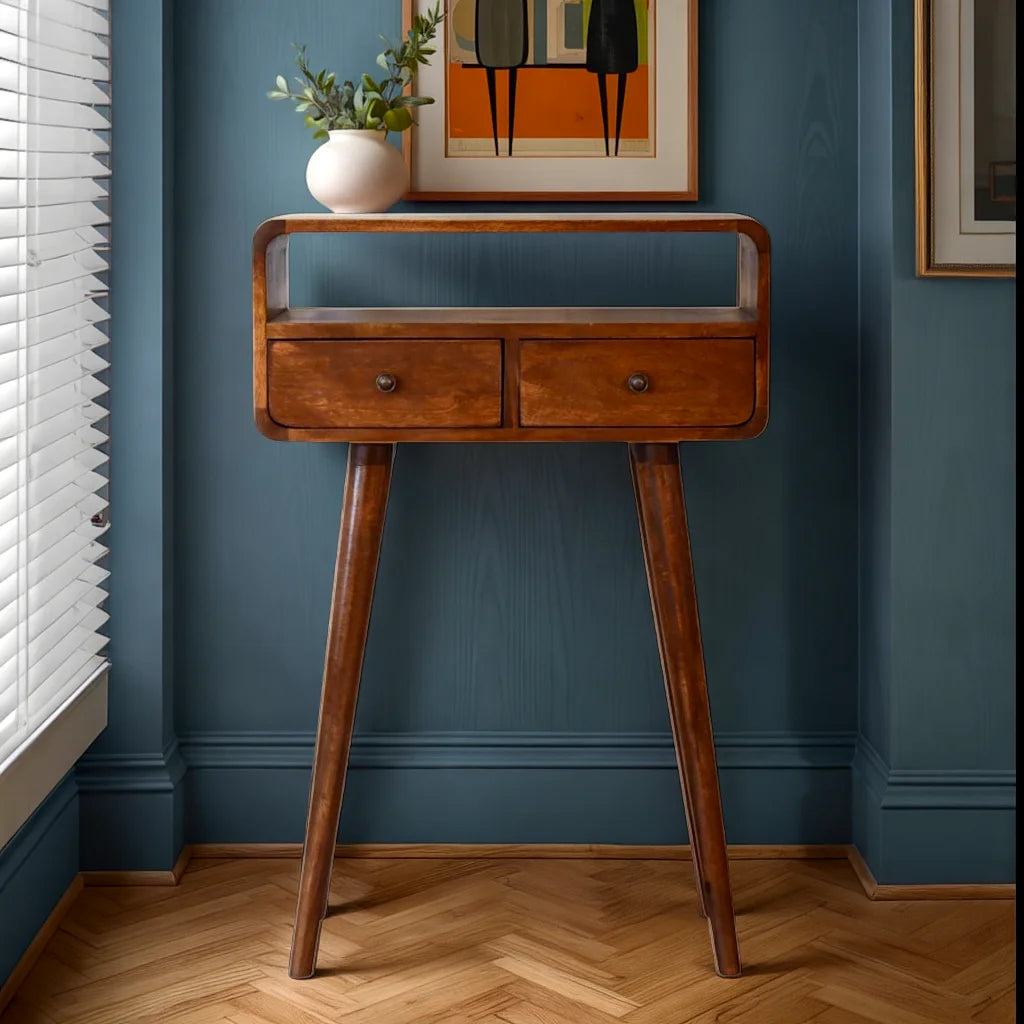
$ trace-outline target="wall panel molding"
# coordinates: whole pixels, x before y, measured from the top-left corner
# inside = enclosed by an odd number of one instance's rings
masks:
[[[76,766],[75,777],[81,798],[81,868],[86,871],[168,871],[177,860],[183,846],[184,789],[187,767],[175,738],[159,753],[102,753],[85,756]]]
[[[450,732],[356,735],[339,836],[344,843],[524,843],[677,844],[687,840],[671,736],[662,733]],[[744,844],[841,844],[850,841],[850,765],[855,737],[848,733],[719,733],[717,747],[729,841]],[[271,732],[211,732],[182,735],[180,743],[186,765],[186,834],[188,843],[287,843],[302,840],[314,740],[311,733]]]
[[[558,768],[643,768],[676,769],[671,735],[658,733],[500,732],[438,732],[434,733],[373,733],[354,736],[350,762],[352,768],[506,768],[529,769]],[[843,732],[814,733],[720,733],[715,737],[719,768],[849,768],[854,749],[855,734]],[[315,737],[312,732],[237,732],[196,732],[180,736],[181,755],[189,768],[311,768]]]
[[[998,771],[967,769],[890,769],[882,757],[864,737],[859,737],[852,764],[853,772],[882,809],[939,809],[958,810],[981,809],[1016,810],[1016,774],[1014,769]]]
[[[181,753],[179,741],[175,739],[159,754],[120,754],[86,755],[77,764],[74,775],[82,793],[103,792],[163,793],[173,792],[185,777],[187,766]]]
[[[881,885],[978,884],[1006,884],[1015,882],[1015,771],[891,769],[867,740],[859,737],[851,768],[851,801],[853,838],[875,880]]]

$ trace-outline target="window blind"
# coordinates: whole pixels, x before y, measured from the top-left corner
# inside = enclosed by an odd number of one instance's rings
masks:
[[[105,667],[105,546],[107,410],[103,407],[107,309],[109,94],[109,0],[0,0],[0,770]]]

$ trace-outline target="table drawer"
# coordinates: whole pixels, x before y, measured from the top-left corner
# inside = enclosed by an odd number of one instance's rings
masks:
[[[521,342],[520,423],[527,427],[611,427],[732,426],[744,423],[752,417],[755,405],[755,348],[754,339],[620,339],[573,341],[534,339]]]
[[[282,426],[306,428],[500,427],[502,418],[502,341],[495,339],[358,340],[334,340],[273,341],[268,347],[268,405],[271,418]]]

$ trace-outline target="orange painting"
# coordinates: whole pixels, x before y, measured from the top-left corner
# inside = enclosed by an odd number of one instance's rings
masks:
[[[521,156],[637,158],[655,156],[654,67],[655,0],[448,0],[445,39],[446,156],[453,157],[486,157]]]

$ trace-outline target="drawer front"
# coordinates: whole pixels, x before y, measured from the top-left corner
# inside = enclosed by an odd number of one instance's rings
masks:
[[[741,425],[752,417],[755,405],[755,347],[753,339],[674,339],[640,340],[622,339],[571,341],[535,339],[521,342],[520,422],[525,427],[709,427]]]
[[[467,340],[426,339],[416,340],[271,341],[268,350],[268,406],[271,419],[284,426],[302,428],[498,427],[502,418],[502,342],[495,339]]]

